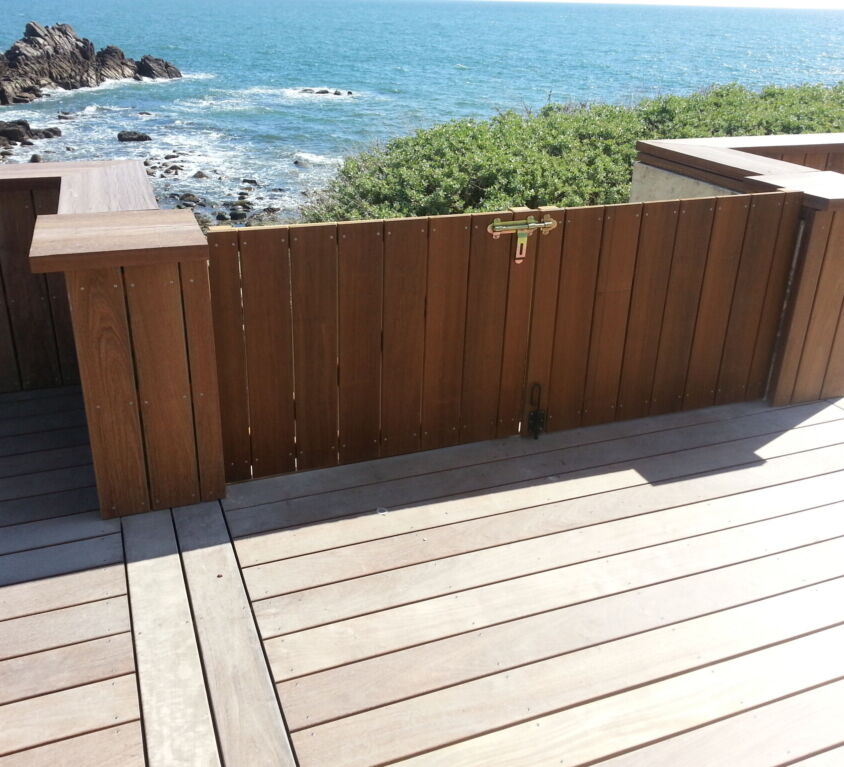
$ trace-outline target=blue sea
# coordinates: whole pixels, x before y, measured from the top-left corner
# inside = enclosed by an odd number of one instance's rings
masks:
[[[755,89],[766,84],[835,83],[844,79],[844,12],[433,0],[150,0],[141,3],[115,0],[1,0],[0,45],[4,50],[22,35],[26,21],[69,23],[98,47],[117,45],[133,58],[148,54],[168,59],[184,71],[184,80],[109,83],[95,89],[54,93],[26,107],[0,107],[0,120],[25,118],[38,127],[59,124],[65,135],[21,150],[12,160],[26,161],[34,150],[48,160],[163,156],[179,153],[180,178],[154,180],[160,198],[199,188],[215,202],[233,199],[244,178],[257,179],[261,201],[293,216],[307,195],[327,183],[344,156],[437,122],[466,117],[484,118],[504,109],[535,109],[550,101],[631,104],[645,97],[687,93],[717,83],[738,82]],[[115,133],[124,129],[146,131],[154,140],[140,144],[118,144]],[[75,112],[76,120],[56,122],[58,110]],[[212,176],[206,182],[188,178],[199,169]],[[330,95],[301,93],[304,88],[332,90]]]

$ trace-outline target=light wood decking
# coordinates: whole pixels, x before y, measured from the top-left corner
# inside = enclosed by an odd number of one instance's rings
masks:
[[[98,514],[78,392],[59,390],[0,397],[0,765],[294,765],[309,767],[392,764],[437,765],[707,765],[828,767],[844,761],[844,400],[772,409],[760,403],[726,406],[544,435],[539,441],[512,438],[230,486],[227,500],[104,522]]]

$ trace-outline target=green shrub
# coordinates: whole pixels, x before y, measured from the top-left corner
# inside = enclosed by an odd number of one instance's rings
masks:
[[[735,84],[710,88],[687,96],[664,96],[627,107],[600,104],[550,104],[534,113],[505,112],[486,120],[456,120],[416,132],[346,159],[334,180],[301,210],[305,221],[350,220],[499,210],[513,206],[610,204],[627,201],[636,140],[645,139],[844,131],[844,82],[834,86],[767,87],[757,93]]]

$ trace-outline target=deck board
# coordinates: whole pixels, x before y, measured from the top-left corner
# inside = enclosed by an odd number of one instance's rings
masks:
[[[22,751],[0,758],[0,765],[6,767],[74,767],[91,763],[90,759],[95,758],[96,767],[144,767],[146,763],[144,757],[141,727],[139,721],[101,730],[38,747]]]

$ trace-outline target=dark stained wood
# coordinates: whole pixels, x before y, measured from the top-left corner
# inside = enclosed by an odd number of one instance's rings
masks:
[[[812,309],[812,314],[807,327],[803,351],[793,393],[793,401],[806,401],[819,399],[824,388],[824,380],[831,360],[844,297],[844,211],[836,211],[831,222],[829,236]],[[830,389],[834,385],[830,379]]]
[[[565,211],[551,206],[539,208],[542,215],[549,214],[557,223],[557,227],[546,235],[540,235],[537,247],[530,335],[526,379],[528,400],[523,417],[527,418],[529,411],[535,407],[544,410],[550,381],[556,318],[561,253],[565,224]],[[539,384],[538,402],[530,403],[534,384]]]
[[[339,462],[346,463],[378,457],[380,441],[381,363],[384,250],[383,221],[341,223],[337,226],[339,278]]]
[[[687,374],[703,277],[707,256],[715,203],[710,197],[698,200],[685,200],[681,202],[673,255],[657,356],[650,410],[653,415],[682,409]]]
[[[428,449],[456,444],[459,438],[460,410],[464,350],[471,216],[443,216],[430,219],[428,246],[427,298],[422,417],[422,449]]]
[[[639,204],[606,207],[605,214],[591,336],[582,421],[584,425],[602,423],[614,420],[616,413],[636,259],[643,206]]]
[[[0,392],[12,392],[21,390],[21,383],[13,336],[10,321],[6,297],[6,292],[2,273],[0,269]]]
[[[767,286],[764,303],[761,310],[760,321],[747,383],[746,399],[756,399],[765,396],[771,371],[777,335],[781,323],[789,276],[794,258],[800,224],[801,206],[801,193],[793,192],[785,195]]]
[[[593,310],[604,215],[604,207],[587,207],[567,210],[562,253],[551,380],[546,398],[548,409],[548,431],[576,427],[581,422],[584,390],[587,370]]]
[[[538,242],[542,235],[536,232],[529,237],[525,259],[520,263],[515,263],[516,235],[505,235],[509,242],[510,260],[503,349],[500,377],[500,388],[498,410],[497,436],[502,437],[519,433],[526,402],[526,380],[532,304]],[[530,216],[539,217],[538,212],[529,208],[512,208],[515,219],[523,220]]]
[[[790,151],[783,152],[778,159],[782,161],[799,165],[808,164],[805,162],[806,158],[806,152],[798,150],[788,150]]]
[[[727,331],[736,278],[741,257],[744,234],[750,207],[750,199],[746,196],[722,197],[717,200],[697,319],[689,364],[684,399],[684,408],[708,407],[714,404],[725,336]]]
[[[32,194],[27,190],[0,192],[0,265],[6,296],[6,304],[14,340],[22,388],[26,389],[43,388],[62,384],[50,307],[49,294],[45,277],[31,274],[27,258],[35,222]]]
[[[828,162],[828,153],[821,151],[819,152],[807,152],[804,157],[803,164],[808,167],[818,170],[825,170]]]
[[[384,225],[383,357],[381,389],[382,393],[381,403],[382,457],[419,450],[421,429],[421,404],[425,335],[425,313],[428,237],[428,219],[387,220]]]
[[[186,342],[178,263],[125,267],[124,276],[143,427],[151,506],[157,509],[191,504],[199,501],[199,485]]]
[[[251,455],[246,373],[246,359],[237,235],[234,231],[209,234],[209,241],[211,301],[217,362],[225,474],[227,482],[248,479],[251,475]]]
[[[193,408],[194,427],[201,499],[205,501],[225,496],[225,475],[219,394],[210,289],[208,262],[191,261],[179,264]]]
[[[62,380],[65,385],[79,383],[79,374],[72,329],[72,324],[64,275],[60,273],[51,273],[46,275],[46,283],[50,301],[53,325]],[[48,187],[33,188],[32,192],[36,216],[54,214],[58,211],[59,197],[59,189],[54,186]]]
[[[807,330],[810,322],[819,279],[829,239],[833,215],[832,211],[812,211],[806,217],[804,234],[783,327],[783,337],[775,365],[770,396],[772,404],[781,405],[793,401],[794,389],[800,365]]]
[[[506,309],[508,293],[508,273],[512,259],[513,235],[504,235],[496,241],[487,231],[487,226],[495,219],[510,220],[514,217],[511,213],[473,214],[471,221],[471,240],[469,262],[464,361],[462,386],[460,442],[467,442],[491,439],[496,436]]]
[[[828,153],[828,158],[826,170],[829,170],[844,173],[844,151],[838,151]]]
[[[134,369],[122,277],[119,268],[68,272],[68,288],[81,375],[85,381],[84,396],[101,512],[106,517],[120,516],[149,510],[150,506]]]
[[[295,470],[295,444],[293,378],[293,359],[290,293],[290,267],[288,251],[288,230],[284,228],[250,228],[239,233],[242,276],[252,464],[254,477],[283,473]]]
[[[306,225],[290,229],[295,394],[296,398],[297,447],[297,468],[304,469],[335,465],[337,461],[338,382],[337,377],[338,345],[337,311],[338,291],[336,224],[323,225]]]
[[[725,341],[715,401],[720,404],[744,399],[759,327],[759,320],[764,301],[773,260],[784,199],[784,194],[776,193],[752,197],[740,263]]]

